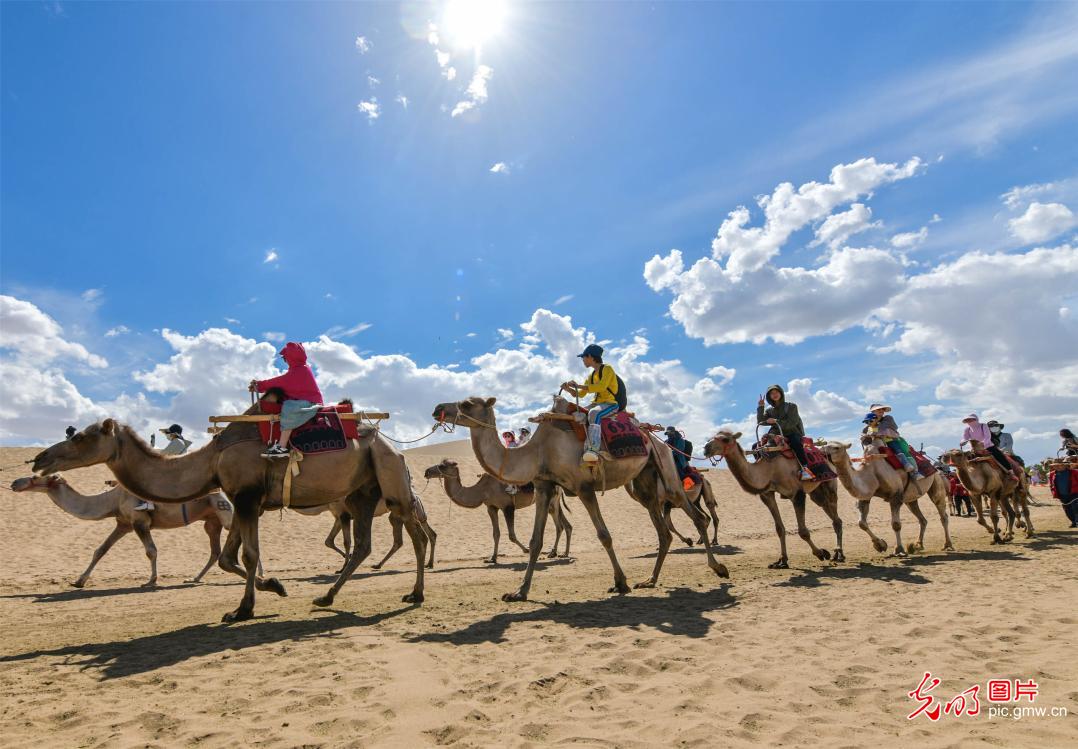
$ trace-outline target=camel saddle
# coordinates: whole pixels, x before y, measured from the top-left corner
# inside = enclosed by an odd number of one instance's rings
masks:
[[[937,472],[936,467],[928,456],[911,448],[910,450],[918,469],[923,476],[927,477]],[[889,465],[898,470],[904,470],[904,465],[899,457],[892,448],[886,446],[878,448],[881,453]]]
[[[1071,501],[1078,497],[1078,468],[1066,468],[1054,470],[1049,472],[1048,481],[1051,493],[1053,497],[1062,501]]]
[[[993,468],[1002,473],[1004,470],[988,450],[976,450],[971,454],[974,456],[971,462],[988,462]],[[1024,467],[1015,460],[1013,456],[1005,454],[1011,467],[1011,472],[1017,480],[1024,471]]]
[[[619,411],[614,415],[601,420],[601,449],[616,459],[635,457],[646,457],[649,453],[649,441],[631,412]],[[546,421],[556,428],[573,432],[580,443],[586,442],[586,425],[561,413],[545,413],[531,420],[538,422]],[[586,409],[573,404],[568,404],[569,414],[586,413]]]
[[[323,406],[311,420],[293,430],[289,442],[289,446],[307,455],[338,451],[348,449],[352,441],[359,439],[358,422],[354,420],[341,420],[339,413],[353,413],[352,403]],[[267,443],[278,440],[281,433],[279,420],[272,422],[258,422],[261,438]],[[263,413],[279,414],[281,410],[281,403],[267,403],[261,405]]]
[[[802,441],[807,463],[806,467],[815,477],[819,481],[826,481],[837,479],[837,475],[824,454],[816,445],[813,439],[809,437],[803,437]],[[752,445],[752,451],[758,461],[771,459],[778,455],[796,461],[796,457],[784,436],[769,433],[764,435],[760,442]]]

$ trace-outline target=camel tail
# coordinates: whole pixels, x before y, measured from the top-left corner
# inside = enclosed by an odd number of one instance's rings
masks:
[[[571,511],[566,501],[564,492],[559,488],[558,490],[559,494],[559,500],[562,511],[571,515]]]

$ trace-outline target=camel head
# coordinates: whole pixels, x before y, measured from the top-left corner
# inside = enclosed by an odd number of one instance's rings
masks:
[[[479,425],[494,425],[494,414],[493,407],[497,398],[484,398],[473,396],[461,401],[437,404],[432,414],[435,420],[440,423],[460,424],[462,426],[469,427]]]
[[[443,478],[459,478],[459,468],[457,462],[446,459],[437,464],[427,468],[424,473],[424,478],[428,479]]]
[[[117,453],[117,435],[121,425],[111,418],[90,426],[75,434],[70,438],[57,443],[38,454],[33,461],[33,472],[39,475],[45,475],[65,470],[105,463]]]
[[[714,457],[726,457],[731,449],[741,450],[738,440],[743,434],[740,432],[731,432],[727,430],[720,430],[712,439],[707,442],[704,448],[704,455],[709,458]]]
[[[960,449],[952,449],[945,452],[943,455],[944,462],[951,465],[964,464],[966,463],[966,455],[964,451]]]
[[[44,476],[34,476],[19,478],[12,482],[10,489],[16,493],[20,493],[29,491],[44,492],[63,484],[66,484],[66,480],[59,474],[51,474]]]
[[[818,443],[819,448],[830,461],[834,462],[836,458],[848,457],[848,450],[852,447],[852,443],[847,443],[831,440],[822,443]]]

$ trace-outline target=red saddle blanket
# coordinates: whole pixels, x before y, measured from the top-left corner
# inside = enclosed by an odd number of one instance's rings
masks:
[[[349,440],[358,438],[358,429],[356,420],[344,420],[340,418],[339,413],[353,413],[351,404],[346,403],[333,406],[326,406],[320,409],[314,418],[292,431],[289,445],[306,454],[315,454],[343,450],[349,446]],[[281,434],[280,422],[258,422],[261,437],[267,443],[278,440]],[[262,403],[262,413],[279,414],[281,410],[281,404]]]
[[[1070,469],[1058,469],[1050,472],[1048,479],[1050,490],[1053,497],[1062,501],[1068,502],[1074,500],[1078,500],[1078,468]]]
[[[802,442],[809,471],[820,481],[826,481],[837,479],[837,475],[831,466],[823,452],[816,446],[811,437],[803,437]],[[788,446],[786,438],[778,435],[769,434],[764,436],[763,441],[764,445],[774,445],[786,447],[780,452],[761,453],[765,459],[777,455],[796,460],[796,456]]]
[[[1002,468],[991,453],[986,450],[981,450],[973,453],[974,457],[979,458],[986,458],[988,462],[996,468],[1002,471]],[[1003,453],[1007,458],[1012,470],[1017,473],[1024,473],[1024,467],[1015,460],[1013,456]]]
[[[602,438],[606,450],[616,459],[632,457],[644,457],[648,455],[647,439],[628,414],[624,412],[619,412],[615,415],[601,420]]]
[[[931,460],[923,453],[911,449],[911,453],[920,473],[926,477],[937,472],[937,470]],[[896,469],[904,470],[904,466],[901,460],[891,447],[882,447],[882,453],[889,465]]]

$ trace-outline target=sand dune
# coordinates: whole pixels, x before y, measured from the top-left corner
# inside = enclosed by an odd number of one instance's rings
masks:
[[[997,547],[971,519],[951,519],[957,553],[941,553],[942,535],[931,511],[926,552],[898,561],[874,552],[858,527],[852,500],[843,494],[847,564],[818,563],[795,534],[790,540],[791,570],[767,570],[778,549],[768,514],[758,501],[740,492],[723,470],[710,472],[720,504],[722,552],[731,580],[712,577],[699,550],[680,548],[669,556],[659,589],[611,597],[609,564],[580,505],[571,499],[574,561],[557,560],[538,570],[531,603],[504,604],[499,596],[519,585],[525,556],[503,543],[506,564],[493,568],[481,562],[491,545],[487,513],[452,507],[436,482],[415,481],[439,536],[437,568],[428,578],[428,601],[418,608],[399,603],[411,585],[414,560],[405,549],[379,574],[364,566],[327,611],[309,603],[328,586],[339,559],[322,545],[330,517],[267,514],[261,532],[266,566],[288,586],[289,598],[259,595],[256,620],[228,628],[217,621],[241,595],[239,581],[216,569],[198,587],[182,583],[205,561],[206,537],[196,528],[156,533],[162,587],[150,592],[138,587],[149,571],[141,546],[133,537],[118,543],[83,591],[68,587],[108,532],[112,521],[79,522],[61,513],[41,494],[13,494],[5,488],[22,472],[17,466],[0,472],[0,558],[5,573],[0,588],[0,732],[4,746],[517,746],[893,746],[1065,746],[1078,734],[1078,659],[1075,655],[1078,532],[1067,529],[1058,504],[1038,489],[1037,537]],[[1035,679],[1040,686],[1036,706],[1067,706],[1071,717],[905,719],[916,704],[907,697],[927,669],[944,681],[932,694],[946,698],[990,678]],[[619,490],[601,499],[618,555],[631,581],[647,578],[653,558],[653,533],[644,511]],[[413,476],[445,456],[460,461],[466,483],[480,471],[465,442],[429,446],[407,453]],[[100,491],[108,469],[97,467],[69,473],[70,483],[87,493]],[[820,511],[809,509],[814,539],[832,549],[834,533]],[[377,520],[373,559],[390,543],[388,523]],[[16,464],[35,450],[0,449],[0,466]],[[871,517],[878,533],[890,541],[886,512],[877,506]],[[532,512],[518,514],[520,536],[530,535]],[[674,518],[688,532],[687,517]]]

